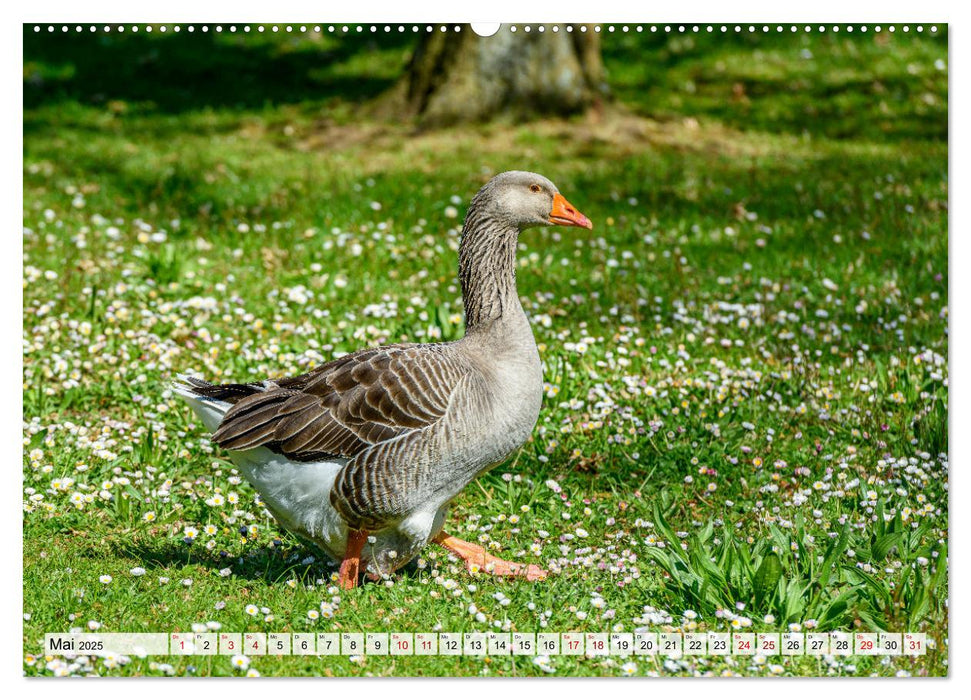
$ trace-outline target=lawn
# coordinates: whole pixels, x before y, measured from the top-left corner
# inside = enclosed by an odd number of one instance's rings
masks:
[[[28,675],[828,675],[946,675],[948,670],[948,190],[946,33],[686,35],[604,33],[604,58],[616,101],[600,116],[422,132],[368,117],[368,99],[393,84],[414,45],[413,34],[286,35],[38,35],[24,34],[23,451],[24,672]],[[542,564],[552,576],[536,584],[474,576],[434,547],[401,575],[345,593],[334,586],[335,564],[281,530],[167,383],[180,371],[236,382],[295,373],[367,344],[454,339],[463,333],[455,256],[465,205],[490,174],[522,168],[546,174],[595,224],[594,230],[533,229],[522,235],[518,287],[543,358],[547,397],[534,435],[519,453],[469,487],[454,504],[447,527],[503,556]],[[74,661],[43,658],[43,634],[70,631],[340,632],[517,631],[921,631],[934,643],[925,657],[684,657],[208,657]]]

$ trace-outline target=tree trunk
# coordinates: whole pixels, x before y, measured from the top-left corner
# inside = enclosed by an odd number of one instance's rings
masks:
[[[397,89],[397,96],[407,113],[418,118],[423,125],[439,125],[490,120],[499,117],[518,119],[541,115],[571,115],[598,104],[607,94],[600,52],[599,36],[590,25],[584,31],[576,24],[569,33],[563,25],[555,33],[551,29],[513,32],[505,25],[492,37],[480,37],[466,24],[457,34],[450,25],[444,33],[437,25],[432,32],[424,34]]]

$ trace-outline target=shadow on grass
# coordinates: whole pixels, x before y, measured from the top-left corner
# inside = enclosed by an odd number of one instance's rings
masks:
[[[230,568],[234,579],[259,580],[269,583],[283,583],[292,578],[307,584],[319,579],[327,579],[337,567],[326,554],[296,541],[288,539],[273,549],[254,544],[234,554],[224,550],[207,550],[198,544],[150,543],[138,540],[116,543],[114,549],[116,554],[129,557],[138,561],[147,569],[167,570],[184,568],[190,566],[201,566],[217,572]],[[91,551],[92,556],[102,556],[97,552]]]
[[[142,33],[105,33],[101,27],[94,33],[85,24],[80,32],[34,33],[32,24],[24,27],[24,108],[74,100],[86,104],[104,104],[113,101],[148,103],[156,112],[174,114],[208,108],[260,109],[268,105],[319,102],[334,98],[357,102],[374,97],[392,85],[395,76],[389,72],[409,54],[414,40],[412,33],[392,33],[376,37],[355,35],[337,38],[303,34],[275,36],[188,31],[185,25],[179,34]],[[354,62],[354,70],[342,69],[349,62]]]
[[[225,550],[206,550],[202,545],[167,542],[150,543],[143,540],[116,542],[101,541],[100,545],[84,550],[84,557],[105,558],[105,549],[110,549],[114,556],[123,556],[139,562],[149,571],[172,572],[192,566],[206,568],[218,573],[228,568],[234,580],[261,581],[271,584],[284,584],[292,579],[301,584],[315,584],[321,580],[328,582],[339,565],[321,550],[287,534],[273,549],[253,542],[243,545],[241,550],[232,553]],[[413,559],[396,572],[395,576],[409,576],[417,572],[417,564]],[[373,582],[367,577],[362,576],[361,583]]]

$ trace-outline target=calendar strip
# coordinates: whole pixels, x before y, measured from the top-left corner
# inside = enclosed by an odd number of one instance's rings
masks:
[[[928,639],[924,633],[903,632],[849,633],[798,633],[644,632],[592,632],[533,633],[515,632],[439,632],[417,633],[392,632],[298,633],[171,633],[133,634],[117,633],[45,634],[45,654],[65,657],[127,655],[139,656],[280,656],[301,655],[324,656],[410,656],[435,655],[476,657],[558,655],[595,657],[604,656],[657,656],[671,658],[686,656],[747,656],[778,657],[809,656],[923,656],[926,652]]]

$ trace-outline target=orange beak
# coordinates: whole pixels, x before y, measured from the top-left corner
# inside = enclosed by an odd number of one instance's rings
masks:
[[[574,208],[561,194],[558,193],[553,196],[553,205],[549,220],[551,224],[556,225],[581,227],[592,230],[593,226],[592,222],[584,215]]]

